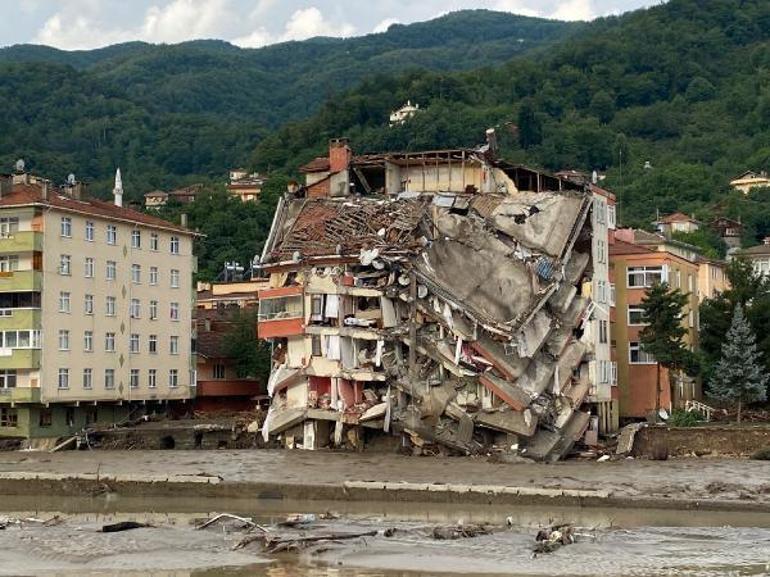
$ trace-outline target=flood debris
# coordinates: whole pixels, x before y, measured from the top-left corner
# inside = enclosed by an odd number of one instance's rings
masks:
[[[151,528],[155,526],[145,523],[130,521],[123,521],[118,523],[103,525],[100,532],[107,533],[112,533],[143,528]]]
[[[500,451],[544,462],[564,458],[589,427],[590,414],[584,408],[592,393],[595,332],[589,329],[593,314],[592,198],[589,188],[491,158],[484,149],[356,157],[357,171],[350,170],[345,146],[330,151],[331,174],[281,198],[258,268],[270,278],[270,288],[260,291],[259,336],[273,342],[273,365],[268,387],[272,403],[262,428],[264,439],[280,439],[287,448],[317,449],[329,446],[359,450],[376,437],[393,434],[403,450],[417,454],[476,454]]]
[[[474,538],[478,536],[490,534],[490,529],[484,525],[469,525],[460,524],[453,526],[438,526],[433,529],[432,533],[432,537],[437,540],[453,540],[465,538]]]
[[[251,518],[243,517],[227,513],[222,513],[214,516],[196,527],[196,530],[202,530],[224,520],[231,521],[235,521],[239,523],[242,528],[250,528],[257,527],[256,523],[253,522]]]
[[[537,534],[535,538],[536,543],[533,549],[533,554],[536,555],[542,553],[550,553],[564,546],[575,543],[576,539],[576,535],[575,528],[569,524],[561,524],[542,529]]]

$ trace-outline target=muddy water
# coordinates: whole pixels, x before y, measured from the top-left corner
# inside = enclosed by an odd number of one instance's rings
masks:
[[[363,503],[286,502],[274,500],[138,499],[111,496],[95,498],[23,497],[0,497],[0,516],[49,518],[58,513],[65,521],[54,527],[12,527],[0,532],[0,575],[23,575],[113,577],[153,576],[158,577],[422,577],[456,574],[564,577],[597,575],[620,577],[664,575],[709,577],[719,575],[770,575],[770,514],[652,510],[500,507]],[[298,556],[273,558],[256,549],[232,551],[241,534],[218,530],[194,531],[195,521],[222,510],[251,517],[264,525],[283,519],[287,513],[336,511],[342,518],[329,524],[330,530],[367,530],[388,527],[404,528],[408,533],[388,539],[378,537],[342,542],[329,548],[315,548]],[[584,527],[585,538],[550,555],[532,558],[533,528],[565,521]],[[454,523],[494,523],[501,529],[489,536],[455,541],[434,541],[423,528]],[[112,534],[98,533],[101,525],[121,520],[137,520],[151,523],[155,527]],[[507,519],[513,526],[505,529]]]

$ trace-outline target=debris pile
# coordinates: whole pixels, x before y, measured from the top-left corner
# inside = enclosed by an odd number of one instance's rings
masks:
[[[587,429],[590,414],[579,409],[589,393],[592,338],[585,328],[595,306],[591,299],[592,261],[591,193],[559,181],[555,190],[531,192],[517,190],[512,177],[492,192],[480,193],[473,186],[456,193],[407,193],[327,198],[286,197],[280,201],[260,266],[270,277],[271,288],[260,292],[259,336],[273,341],[273,368],[267,389],[273,400],[262,430],[266,439],[280,437],[287,447],[319,448],[333,446],[359,449],[380,434],[396,435],[404,448],[420,454],[444,451],[473,454],[497,448],[542,461],[562,458]]]

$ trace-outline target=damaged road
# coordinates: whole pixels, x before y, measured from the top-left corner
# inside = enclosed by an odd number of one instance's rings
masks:
[[[448,152],[436,160],[437,181],[432,185],[426,181],[427,162],[410,166],[409,156],[367,157],[361,165],[368,173],[366,195],[341,187],[341,194],[314,195],[312,187],[288,194],[281,200],[259,266],[270,278],[270,288],[260,292],[259,336],[273,342],[273,367],[268,387],[272,402],[263,430],[264,439],[280,438],[288,448],[315,449],[330,446],[357,449],[383,435],[394,436],[402,449],[418,454],[442,452],[472,454],[493,450],[513,452],[535,460],[554,461],[566,455],[589,427],[590,413],[582,408],[591,391],[592,331],[586,330],[595,306],[592,300],[592,199],[589,191],[573,183],[499,162],[477,151]],[[422,186],[416,186],[416,170],[422,170]],[[381,190],[373,190],[371,182],[383,182]]]

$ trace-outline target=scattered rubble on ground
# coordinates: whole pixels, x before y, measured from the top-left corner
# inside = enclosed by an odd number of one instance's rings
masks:
[[[461,192],[409,192],[374,194],[372,182],[397,178],[387,171],[409,172],[409,159],[377,158],[356,178],[370,181],[367,195],[311,198],[288,195],[281,199],[260,265],[273,287],[260,293],[260,337],[273,339],[273,368],[268,386],[272,402],[263,430],[265,438],[281,438],[287,447],[319,448],[327,445],[357,449],[378,434],[396,435],[402,447],[416,454],[506,452],[537,460],[556,460],[566,455],[589,427],[590,413],[580,408],[591,392],[592,334],[588,327],[595,305],[592,300],[592,197],[585,188],[527,169],[482,162],[470,155],[448,152],[449,169],[463,167]],[[483,172],[465,180],[473,161]],[[446,190],[458,190],[458,181]]]

